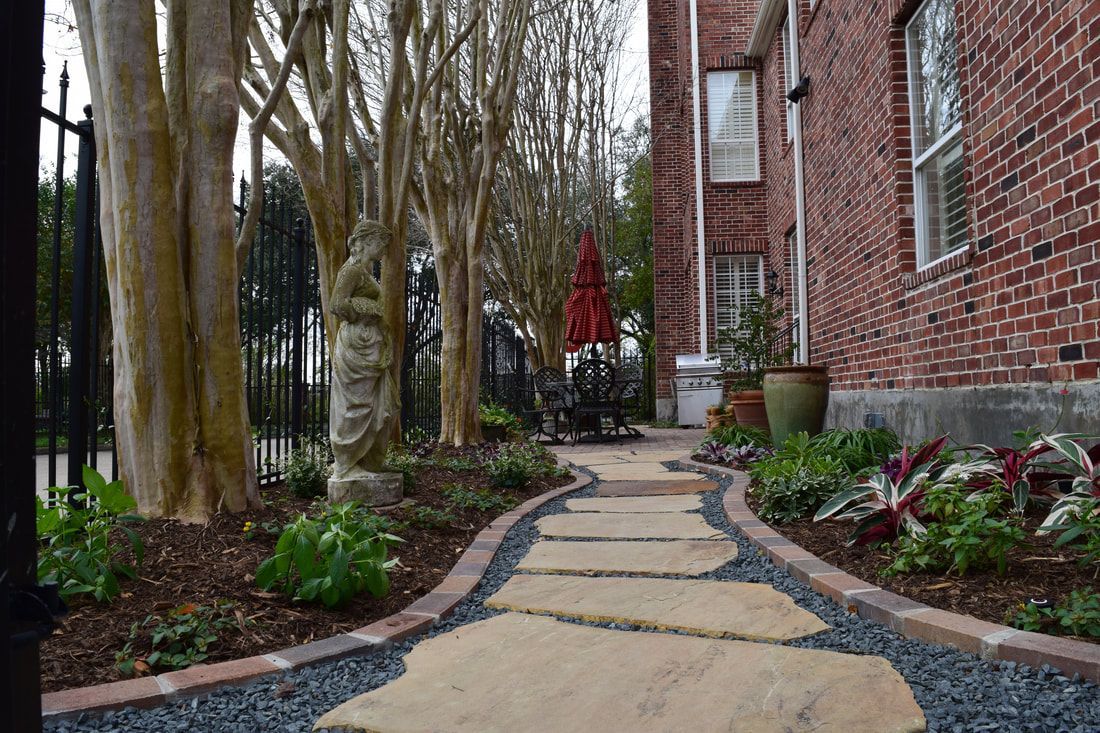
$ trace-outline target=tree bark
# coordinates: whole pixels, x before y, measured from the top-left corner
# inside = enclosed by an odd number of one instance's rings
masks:
[[[114,340],[116,438],[122,479],[143,514],[202,521],[218,510],[240,511],[260,505],[243,382],[239,333],[232,162],[239,106],[238,85],[244,52],[244,35],[253,7],[247,0],[229,2],[169,0],[166,4],[169,36],[163,77],[160,66],[154,2],[76,0],[75,6],[91,91],[101,177],[101,220]]]

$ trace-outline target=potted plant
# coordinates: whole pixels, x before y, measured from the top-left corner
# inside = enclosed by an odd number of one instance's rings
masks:
[[[794,343],[780,344],[779,339],[784,312],[779,302],[771,296],[753,293],[739,310],[738,327],[724,330],[720,335],[719,344],[727,355],[723,360],[723,369],[732,380],[729,403],[733,406],[737,424],[754,426],[770,430],[764,395],[764,371],[770,367],[790,364],[794,351]]]
[[[479,403],[479,413],[482,435],[486,442],[502,442],[507,439],[509,430],[514,429],[518,430],[520,426],[518,418],[502,407],[491,403]]]
[[[778,445],[783,444],[789,435],[805,432],[812,437],[822,431],[829,398],[829,378],[826,366],[800,365],[774,366],[765,370],[763,388],[765,405],[773,440]]]

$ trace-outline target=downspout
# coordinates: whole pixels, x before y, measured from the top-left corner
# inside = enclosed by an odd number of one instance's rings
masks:
[[[796,358],[799,363],[806,365],[809,361],[809,345],[806,236],[805,190],[801,109],[800,102],[792,103],[795,186],[795,198],[797,237],[799,295],[798,310],[798,351]],[[788,0],[789,37],[791,76],[796,82],[801,79],[798,37],[798,0]]]
[[[708,310],[707,305],[708,293],[706,273],[705,229],[703,197],[703,172],[702,149],[701,111],[697,10],[697,0],[689,0],[690,12],[691,54],[693,95],[695,198],[696,228],[699,292],[699,333],[700,353],[705,355],[709,353],[708,344]]]

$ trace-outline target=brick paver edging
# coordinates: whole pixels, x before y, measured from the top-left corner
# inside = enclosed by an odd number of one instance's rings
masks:
[[[1047,664],[1068,675],[1078,674],[1095,682],[1100,682],[1100,645],[1025,631],[934,608],[893,593],[857,578],[823,561],[783,536],[756,516],[745,501],[745,492],[749,482],[748,476],[741,471],[695,462],[689,455],[679,459],[682,466],[715,476],[732,478],[733,482],[727,490],[723,502],[724,511],[730,521],[777,566],[784,569],[798,580],[862,617],[887,625],[903,636],[946,645],[977,655],[983,659],[1011,661],[1037,667]]]
[[[441,583],[402,611],[353,631],[267,654],[206,665],[202,664],[152,677],[144,677],[42,694],[42,719],[70,718],[80,714],[121,709],[128,706],[148,708],[185,698],[206,694],[219,687],[245,684],[263,676],[276,675],[305,666],[376,652],[404,639],[422,632],[449,615],[478,585],[509,529],[524,516],[551,500],[589,485],[591,477],[570,470],[575,480],[566,486],[545,492],[497,518],[481,531]],[[567,462],[559,460],[559,466],[566,466]]]

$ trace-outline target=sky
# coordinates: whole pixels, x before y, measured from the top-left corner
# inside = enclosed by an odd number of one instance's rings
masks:
[[[43,56],[45,65],[43,107],[58,112],[59,98],[58,79],[67,60],[69,82],[66,118],[74,122],[84,118],[82,107],[91,101],[80,47],[78,31],[73,24],[73,16],[68,0],[46,0],[47,15]],[[631,100],[638,113],[646,113],[648,109],[648,78],[646,20],[646,0],[638,0],[634,22],[623,53],[622,66],[624,74],[620,90],[624,98]],[[57,144],[58,128],[44,119],[41,130],[40,155],[44,171],[52,169]],[[235,169],[241,171],[249,169],[249,149],[247,134],[248,118],[242,113],[235,155]],[[74,135],[68,134],[65,141],[66,168],[74,171],[78,141]],[[268,146],[267,158],[278,157],[278,153]]]

